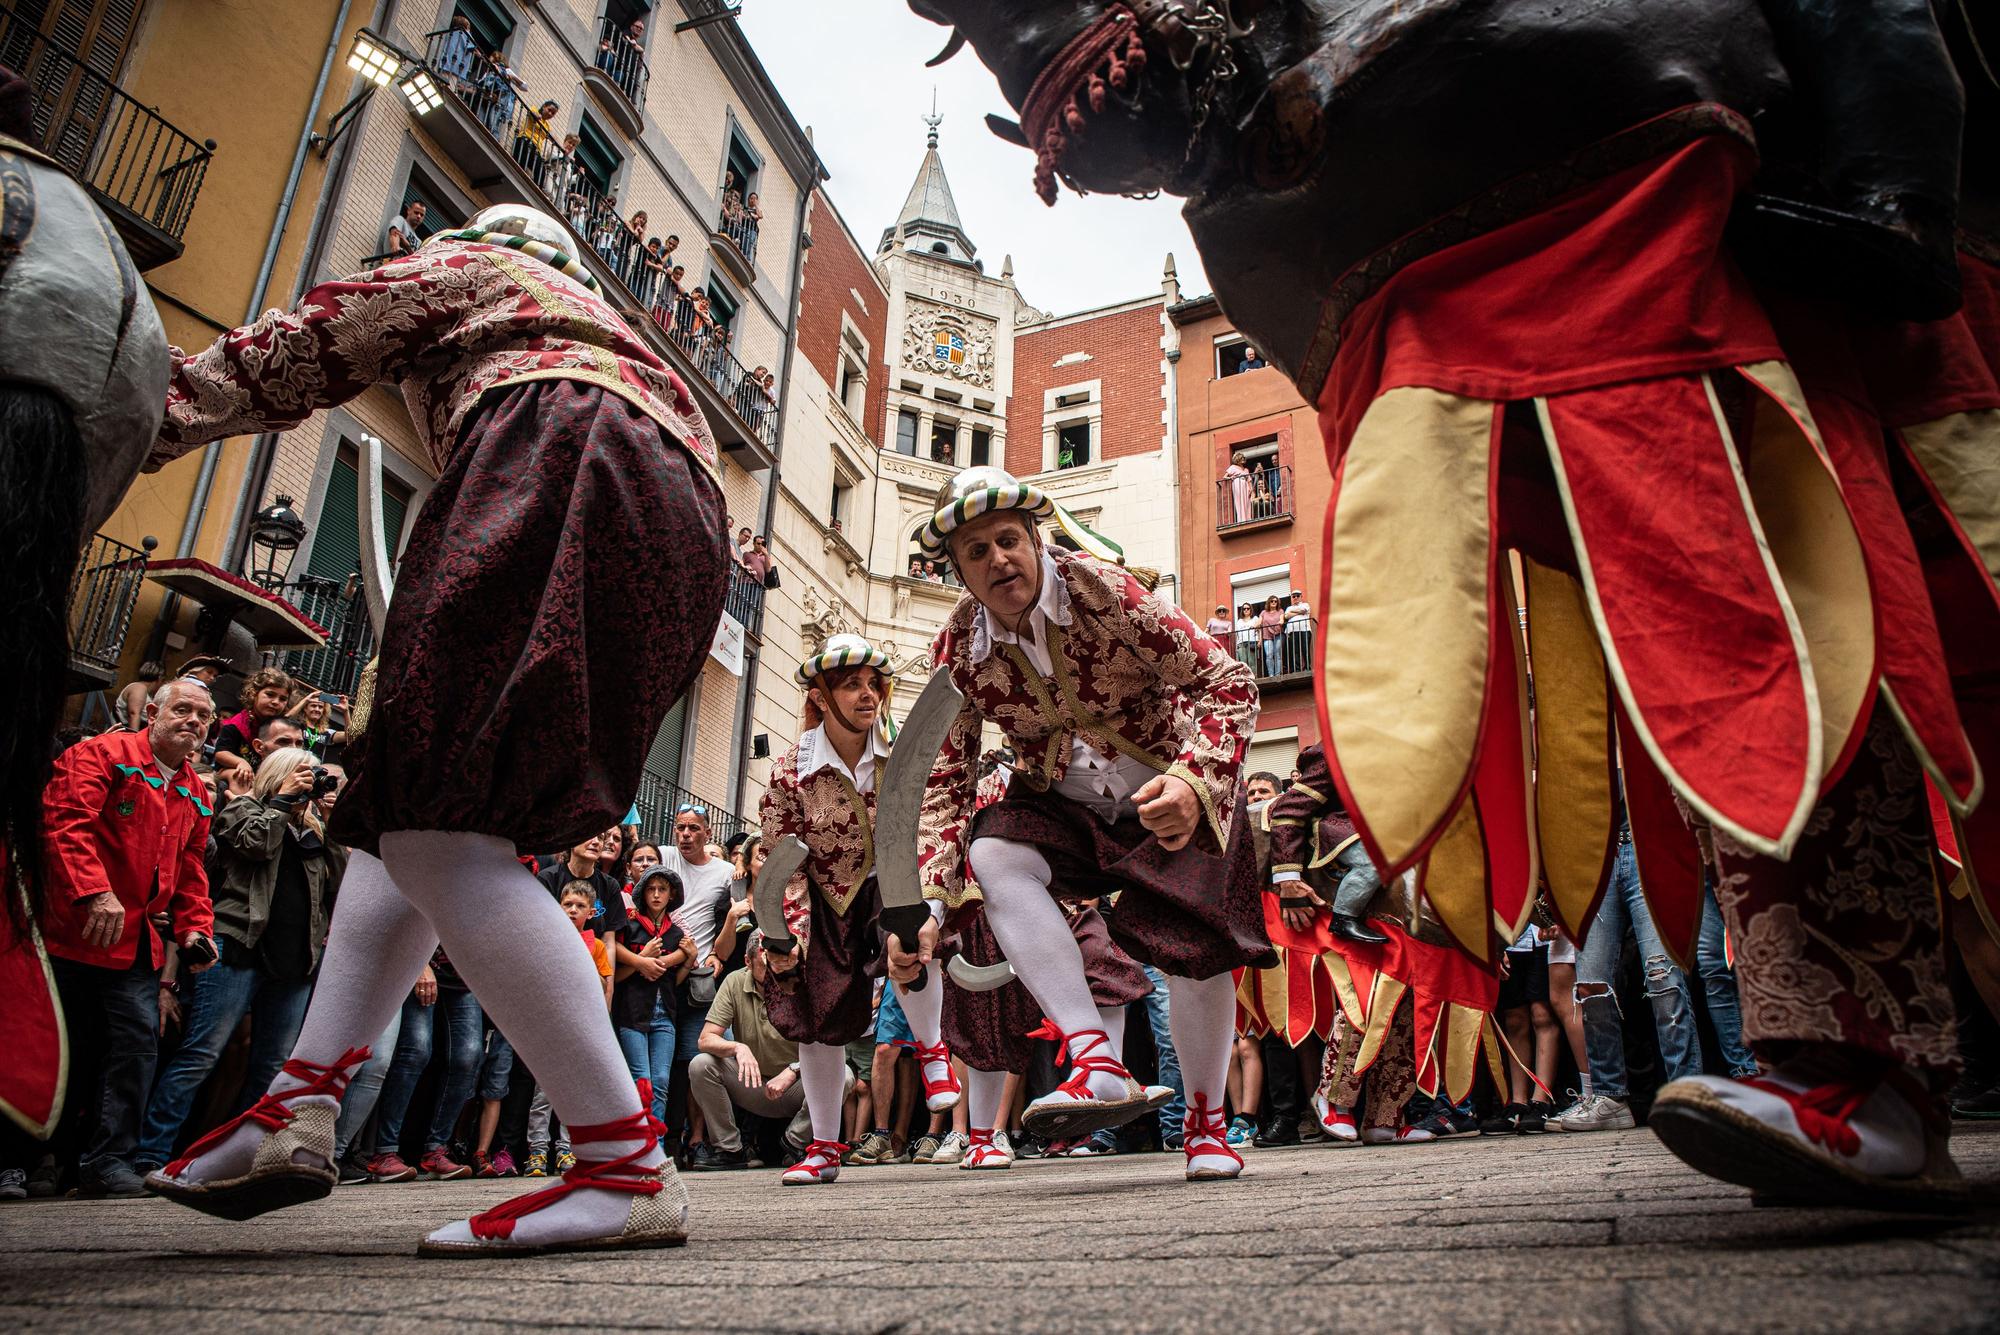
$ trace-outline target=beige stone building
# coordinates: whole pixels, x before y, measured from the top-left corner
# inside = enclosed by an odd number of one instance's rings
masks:
[[[896,219],[871,246],[860,242],[823,192],[813,199],[785,421],[785,447],[772,533],[781,582],[768,596],[750,739],[739,777],[740,809],[754,812],[773,759],[796,740],[804,698],[793,676],[800,661],[838,630],[863,632],[893,655],[900,718],[929,677],[929,647],[962,594],[956,584],[925,577],[915,539],[941,485],[961,467],[993,462],[1035,482],[1126,551],[1128,562],[1163,572],[1162,591],[1175,594],[1179,535],[1176,515],[1175,328],[1165,311],[1180,298],[1170,256],[1158,291],[1102,308],[1062,315],[1037,308],[1022,295],[1009,257],[991,274],[954,202],[933,121],[914,182]]]

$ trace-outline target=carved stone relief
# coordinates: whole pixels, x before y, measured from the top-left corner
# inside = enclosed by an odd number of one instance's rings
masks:
[[[902,342],[902,366],[984,387],[993,386],[995,320],[913,297],[907,300],[907,320]]]

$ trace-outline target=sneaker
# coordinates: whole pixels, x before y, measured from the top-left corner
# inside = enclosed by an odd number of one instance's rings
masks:
[[[1180,1127],[1161,1132],[1161,1150],[1166,1153],[1183,1152],[1185,1143],[1185,1137],[1184,1132]]]
[[[417,1178],[417,1171],[409,1166],[396,1153],[378,1154],[367,1161],[366,1168],[371,1178],[378,1183],[406,1182]]]
[[[144,1196],[147,1192],[144,1179],[122,1161],[113,1159],[84,1169],[80,1174],[78,1195],[83,1198],[122,1198]]]
[[[1047,1157],[1047,1149],[1043,1141],[1032,1133],[1023,1131],[1016,1138],[1012,1146],[1013,1157],[1019,1160],[1031,1160]],[[996,1140],[1001,1135],[1006,1133],[996,1131]]]
[[[1361,1129],[1361,1143],[1372,1146],[1417,1144],[1430,1141],[1435,1138],[1432,1133],[1419,1126],[1403,1126],[1397,1128],[1370,1126]]]
[[[420,1160],[419,1171],[426,1180],[448,1181],[461,1179],[473,1175],[473,1168],[452,1159],[446,1148],[440,1146],[427,1151]]]
[[[1476,1136],[1479,1132],[1478,1120],[1455,1109],[1441,1107],[1436,1111],[1415,1123],[1436,1139]]]
[[[1635,1128],[1635,1119],[1627,1101],[1602,1095],[1593,1095],[1557,1115],[1549,1124],[1552,1129],[1568,1132],[1585,1132],[1603,1130],[1627,1130]]]
[[[1308,1113],[1300,1118],[1297,1125],[1297,1135],[1300,1143],[1315,1143],[1326,1138],[1327,1132],[1315,1115]]]
[[[1052,1159],[1065,1158],[1069,1156],[1080,1141],[1072,1139],[1057,1139],[1046,1143],[1042,1149],[1042,1157]]]
[[[1524,1104],[1507,1103],[1497,1114],[1481,1121],[1478,1128],[1482,1135],[1518,1134],[1519,1117],[1527,1110]]]
[[[689,1170],[697,1172],[716,1171],[732,1171],[746,1169],[749,1165],[748,1155],[740,1148],[734,1151],[724,1151],[706,1143],[693,1146],[690,1156]]]
[[[519,1176],[519,1170],[510,1151],[504,1148],[492,1153],[490,1163],[493,1178],[509,1178]]]
[[[870,1131],[845,1155],[844,1163],[855,1166],[873,1166],[895,1161],[895,1151],[890,1137],[882,1131]],[[818,1144],[829,1144],[833,1142],[814,1142]]]
[[[1244,1115],[1238,1115],[1229,1124],[1226,1135],[1226,1142],[1231,1148],[1239,1150],[1252,1144],[1256,1131],[1256,1126],[1252,1119]]]
[[[843,1153],[850,1148],[838,1142],[814,1140],[799,1161],[780,1176],[782,1185],[807,1185],[830,1184],[839,1176]]]
[[[1472,1136],[1480,1133],[1480,1121],[1468,1108],[1460,1106],[1452,1106],[1444,1114],[1452,1129],[1451,1134],[1455,1136]]]
[[[1294,1145],[1299,1143],[1299,1134],[1297,1126],[1288,1120],[1273,1118],[1257,1131],[1252,1140],[1253,1145],[1260,1148],[1267,1148]]]
[[[372,1184],[375,1180],[369,1172],[365,1162],[350,1156],[337,1163],[336,1168],[338,1176],[337,1185],[346,1186]]]
[[[2000,1119],[2000,1082],[1982,1089],[1961,1087],[1950,1096],[1950,1109],[1953,1117],[1968,1120],[1991,1120]]]
[[[1958,1210],[1970,1207],[1970,1191],[1948,1151],[1948,1122],[1936,1100],[1907,1069],[1869,1070],[1829,1045],[1809,1047],[1762,1076],[1741,1080],[1710,1075],[1682,1078],[1659,1090],[1648,1125],[1677,1157],[1708,1176],[1751,1188],[1754,1200],[1876,1209]]]
[[[525,1167],[522,1174],[523,1178],[545,1178],[549,1176],[548,1169],[548,1156],[546,1152],[530,1152],[527,1157]]]
[[[947,1135],[932,1153],[929,1162],[933,1164],[955,1164],[962,1161],[969,1146],[969,1138],[966,1134],[954,1130]],[[1004,1141],[1005,1132],[996,1132],[993,1138],[995,1144]]]
[[[1068,1157],[1096,1157],[1116,1155],[1119,1151],[1115,1135],[1108,1128],[1094,1132],[1077,1142],[1070,1151]]]
[[[555,1168],[557,1175],[564,1174],[577,1165],[577,1160],[570,1147],[566,1145],[557,1149],[555,1159]]]
[[[32,1199],[53,1198],[57,1193],[60,1176],[60,1170],[53,1156],[43,1156],[34,1169],[28,1173],[26,1181],[27,1196]]]
[[[908,1152],[909,1161],[913,1164],[930,1164],[936,1162],[936,1154],[942,1143],[939,1137],[926,1133],[911,1143]]]
[[[1548,1101],[1531,1101],[1519,1117],[1516,1130],[1520,1134],[1539,1134],[1545,1130],[1548,1122],[1556,1115],[1556,1109],[1553,1103]]]
[[[23,1200],[27,1198],[27,1171],[19,1168],[0,1169],[0,1200]]]

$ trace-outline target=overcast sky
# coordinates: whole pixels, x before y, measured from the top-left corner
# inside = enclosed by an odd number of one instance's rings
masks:
[[[996,138],[983,123],[988,111],[1014,118],[991,76],[969,47],[936,70],[922,64],[944,46],[948,30],[919,18],[898,0],[743,0],[740,25],[799,122],[813,128],[816,147],[831,173],[830,196],[865,249],[872,251],[884,228],[892,224],[921,164],[933,87],[941,116],[940,153],[964,225],[988,273],[997,276],[1006,253],[1014,257],[1016,280],[1026,301],[1061,314],[1157,292],[1165,255],[1175,253],[1185,297],[1209,290],[1175,198],[1140,201],[1065,193],[1053,209],[1043,206],[1031,189],[1033,161],[1029,151]]]

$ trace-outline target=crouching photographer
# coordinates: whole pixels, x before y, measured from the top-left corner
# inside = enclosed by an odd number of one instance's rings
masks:
[[[220,957],[215,967],[195,976],[183,1005],[187,1018],[186,1039],[158,1077],[149,1103],[137,1159],[143,1172],[170,1159],[197,1092],[246,1012],[253,1020],[249,1066],[233,1113],[267,1088],[297,1040],[326,936],[333,898],[346,862],[346,850],[327,842],[318,809],[336,791],[340,779],[305,749],[285,746],[263,757],[248,793],[229,798],[212,821],[218,854],[210,888]]]

